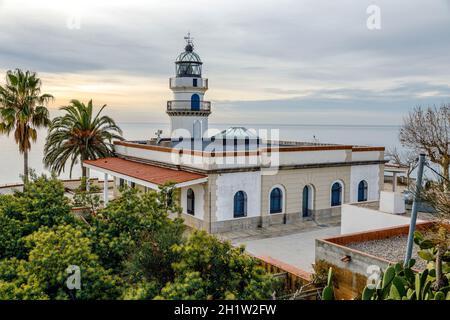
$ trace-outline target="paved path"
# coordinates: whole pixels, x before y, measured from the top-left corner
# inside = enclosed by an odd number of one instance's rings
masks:
[[[315,238],[325,238],[335,236],[340,234],[340,226],[331,226],[327,225],[317,226],[310,226],[307,230],[303,230],[287,235],[270,237],[266,237],[262,239],[242,238],[231,239],[233,244],[244,244],[247,251],[254,255],[261,256],[269,256],[285,263],[290,264],[303,270],[309,272],[313,271],[311,264],[315,262]]]

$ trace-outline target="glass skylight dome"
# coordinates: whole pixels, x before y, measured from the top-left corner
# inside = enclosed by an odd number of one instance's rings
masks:
[[[253,132],[244,127],[231,127],[227,129],[226,129],[215,135],[214,136],[215,139],[228,139],[233,140],[231,139],[246,140],[244,139],[253,140],[260,140],[260,138]]]
[[[176,66],[176,77],[201,77],[202,62],[199,55],[193,51],[193,45],[190,43],[188,43],[185,48],[185,51],[179,54],[175,62]]]

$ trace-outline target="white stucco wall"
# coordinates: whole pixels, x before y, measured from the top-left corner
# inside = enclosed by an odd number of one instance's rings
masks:
[[[352,233],[398,226],[409,224],[410,220],[408,217],[385,213],[377,210],[374,210],[349,204],[343,204],[341,210],[341,234]]]
[[[18,186],[12,187],[5,186],[0,188],[0,195],[12,194],[16,191],[22,191],[22,186]]]
[[[199,138],[204,135],[204,134],[208,129],[208,117],[202,116],[171,116],[170,118],[171,122],[171,126],[170,131],[172,137],[182,137],[189,138],[194,137]],[[200,122],[200,135],[194,136],[194,125],[196,122]]]
[[[276,157],[272,156],[274,159],[279,161],[280,165],[309,164],[318,163],[342,162],[346,161],[347,155],[347,150],[322,150],[318,151],[299,151],[279,152],[278,159]]]
[[[194,185],[187,187],[185,187],[181,188],[180,203],[181,201],[182,211],[183,213],[188,214],[187,211],[187,191],[190,187],[194,192],[195,201],[194,206],[194,217],[195,217],[202,220],[204,219],[204,189],[202,184],[198,184],[200,185]]]
[[[190,107],[190,103],[192,95],[194,94],[198,94],[201,102],[204,98],[204,93],[199,90],[178,90],[173,92],[173,99],[176,100],[182,101],[186,101],[189,102],[185,105],[188,107]]]
[[[383,191],[381,191],[380,196],[380,206],[379,210],[386,213],[397,214],[401,214],[405,213],[405,201],[403,197],[403,194],[395,192]]]
[[[156,161],[189,166],[196,168],[207,169],[238,168],[253,167],[262,164],[266,165],[270,163],[276,167],[266,170],[265,174],[277,173],[277,165],[293,165],[334,162],[346,162],[345,150],[334,150],[274,153],[269,157],[263,152],[261,156],[252,153],[246,156],[240,155],[235,157],[229,149],[231,155],[224,157],[220,155],[216,155],[216,157],[203,157],[200,155],[192,155],[187,152],[180,157],[175,153],[166,152],[115,145],[115,150],[118,154]],[[369,200],[374,200],[378,199],[379,186],[377,184],[379,177],[379,165],[369,165],[365,166],[352,166],[352,189],[352,196],[351,201],[356,201],[357,193],[357,183],[362,179],[366,179],[369,184]],[[201,121],[201,131],[207,130],[208,126],[208,117],[177,117],[175,116],[171,118],[173,128],[182,128],[180,132],[179,136],[191,136],[195,121]],[[214,151],[218,153],[222,152],[222,148],[220,144],[211,144],[204,152],[210,152]],[[178,145],[177,149],[190,149],[191,144],[188,140],[184,148],[182,143]],[[184,129],[189,127],[191,131]]]
[[[216,205],[217,209],[216,216],[218,221],[237,219],[233,217],[234,201],[234,197],[235,193],[241,190],[247,194],[247,217],[255,217],[261,215],[261,173],[258,171],[254,172],[244,172],[221,174],[217,177],[216,184],[217,188],[216,199]]]
[[[360,165],[351,167],[350,188],[350,202],[357,202],[358,198],[358,185],[361,180],[367,181],[368,187],[368,201],[373,201],[379,199],[379,180],[380,176],[379,171],[379,165]]]
[[[193,88],[193,79],[197,79],[197,84],[198,86],[194,88],[197,90],[203,89],[201,90],[206,90],[207,80],[206,78],[190,77],[174,77],[170,79],[173,91],[180,90],[184,90],[187,88]]]
[[[352,152],[352,161],[363,161],[376,160],[383,159],[384,157],[384,152],[382,151],[366,151],[362,152],[360,151],[358,152]]]
[[[172,163],[172,156],[170,152],[164,152],[139,148],[125,146],[119,145],[115,145],[114,148],[115,152],[120,155],[133,157],[161,162]]]

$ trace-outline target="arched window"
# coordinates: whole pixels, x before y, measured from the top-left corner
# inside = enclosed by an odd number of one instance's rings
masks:
[[[270,194],[270,213],[281,213],[282,211],[283,201],[283,197],[282,190],[279,188],[277,187],[273,189]]]
[[[238,191],[234,196],[234,218],[243,217],[247,216],[247,196],[245,192],[243,191]]]
[[[191,97],[191,110],[196,111],[200,110],[200,98],[198,94],[193,94]]]
[[[194,192],[190,187],[187,191],[187,213],[193,215],[195,214],[195,197]]]
[[[342,186],[339,182],[335,182],[332,186],[331,191],[331,206],[340,206],[342,203]]]
[[[303,202],[302,209],[302,216],[304,217],[308,217],[311,207],[310,199],[311,195],[310,187],[309,186],[305,186],[303,189],[303,195],[302,204]]]
[[[358,202],[367,201],[368,195],[368,185],[366,181],[364,180],[363,180],[359,182],[358,187]]]

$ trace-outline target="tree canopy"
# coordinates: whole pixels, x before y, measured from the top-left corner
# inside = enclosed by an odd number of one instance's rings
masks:
[[[173,264],[175,275],[174,281],[169,283],[162,289],[161,294],[158,298],[165,299],[269,299],[273,293],[274,279],[259,266],[254,259],[244,253],[244,247],[233,247],[230,242],[223,242],[203,231],[195,231],[185,243],[173,247],[173,249],[180,257],[179,261]]]
[[[448,185],[449,177],[450,153],[449,142],[450,144],[450,105],[443,105],[439,107],[429,107],[427,108],[417,107],[405,117],[403,125],[400,130],[400,141],[404,146],[414,150],[417,154],[421,153],[425,153],[431,161],[441,167],[442,175],[447,180],[444,185]]]
[[[37,140],[37,129],[50,126],[50,121],[49,112],[47,108],[48,103],[53,100],[53,96],[49,94],[41,94],[41,81],[35,72],[25,71],[19,69],[6,71],[6,82],[4,86],[0,86],[0,134],[3,133],[9,135],[14,132],[14,138],[19,148],[19,152],[24,155],[24,178],[28,179],[28,153],[31,148],[31,144]]]
[[[196,232],[188,235],[181,219],[168,216],[172,214],[176,217],[181,210],[171,185],[163,186],[160,192],[141,192],[131,188],[121,189],[123,195],[112,201],[104,208],[93,210],[81,219],[70,211],[75,202],[65,197],[62,183],[54,177],[32,175],[24,192],[17,192],[12,195],[0,195],[0,299],[226,299],[268,299],[272,292],[273,278],[260,267],[254,259],[244,254],[243,248],[233,248],[229,242],[223,242],[203,232]],[[70,287],[67,280],[76,274],[80,277],[80,287]]]

